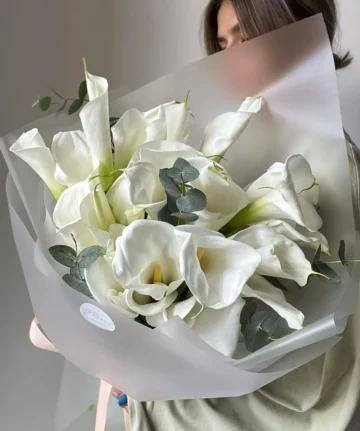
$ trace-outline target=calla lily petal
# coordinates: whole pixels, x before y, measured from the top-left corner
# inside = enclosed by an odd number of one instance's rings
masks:
[[[259,97],[257,98],[247,98],[237,112],[231,112],[219,115],[206,126],[205,131],[205,136],[204,141],[201,147],[201,151],[206,157],[215,156],[224,156],[229,148],[236,142],[248,125],[253,115],[260,111],[262,103],[262,99]]]
[[[235,235],[232,239],[246,244],[254,248],[261,256],[261,262],[257,269],[257,273],[266,276],[270,276],[293,280],[301,286],[306,286],[309,276],[314,273],[311,264],[306,258],[303,252],[297,244],[269,227],[264,225],[255,225]]]
[[[203,229],[198,236],[196,226],[188,226],[187,229],[192,228],[192,233],[187,235],[181,250],[180,261],[181,271],[189,289],[200,304],[205,307],[217,309],[224,308],[234,303],[239,296],[243,287],[249,278],[253,275],[261,260],[260,254],[247,245],[218,236],[218,234],[213,235],[210,230],[208,235],[203,236]],[[199,248],[203,253],[199,260],[198,253]]]
[[[136,301],[141,295],[132,290],[126,290],[125,294],[125,298],[127,302],[128,307],[135,312],[143,316],[151,316],[156,315],[163,311],[168,307],[176,300],[177,296],[177,291],[168,296],[165,296],[162,300],[155,302],[151,302],[150,297],[149,298],[148,303],[143,304]]]
[[[165,111],[166,115],[167,133],[166,139],[169,141],[176,141],[186,143],[187,140],[190,134],[190,111],[187,105],[187,100],[186,102],[173,104],[168,106]]]
[[[87,88],[90,102],[86,104],[80,113],[80,117],[87,142],[90,148],[93,159],[93,166],[99,166],[99,174],[103,176],[109,174],[114,170],[113,163],[109,123],[108,87],[107,79],[92,75],[86,72],[86,76]],[[105,190],[111,185],[112,177],[102,178],[102,183]]]
[[[317,249],[320,244],[321,246],[321,251],[329,255],[330,255],[329,245],[327,240],[325,236],[320,232],[309,232],[304,228],[300,226],[295,227],[296,223],[291,224],[283,221],[274,220],[266,223],[267,225],[279,233],[285,236],[289,239],[297,243],[298,245],[315,249]]]
[[[133,221],[144,218],[144,210],[141,208],[136,208],[130,199],[130,192],[131,182],[128,178],[131,172],[132,168],[129,168],[117,179],[109,190],[106,196],[117,223],[127,226]],[[139,178],[134,178],[133,188],[136,189]]]
[[[193,327],[192,328],[202,339],[215,349],[227,356],[232,357],[237,347],[241,331],[240,318],[241,312],[246,303],[245,300],[239,297],[233,304],[220,310],[216,310],[209,308],[203,310],[196,319]]]
[[[60,132],[54,136],[51,151],[56,163],[56,168],[55,177],[58,182],[67,186],[71,186],[88,178],[94,170],[90,149],[86,141],[84,133],[81,131],[72,131],[68,132]]]
[[[56,167],[55,162],[49,148],[47,148],[37,129],[33,129],[28,132],[22,134],[18,140],[11,146],[10,151],[15,154],[23,160],[37,173],[47,186],[56,199],[58,199],[66,188],[66,187],[58,182],[55,178],[55,171]]]
[[[63,228],[68,225],[80,220],[81,216],[80,208],[82,202],[87,195],[90,194],[90,189],[89,185],[87,181],[83,181],[74,185],[67,189],[65,191],[61,196],[54,209],[53,218],[56,225],[59,229]]]
[[[298,330],[303,327],[304,317],[303,313],[295,308],[291,304],[287,303],[283,292],[273,286],[264,278],[255,274],[248,282],[246,286],[243,289],[242,296],[246,298],[257,298],[269,306],[288,322],[290,328]]]
[[[116,223],[115,219],[106,196],[100,184],[95,189],[82,200],[80,207],[80,211],[81,217],[84,222],[90,226],[104,231],[108,231],[111,225]]]

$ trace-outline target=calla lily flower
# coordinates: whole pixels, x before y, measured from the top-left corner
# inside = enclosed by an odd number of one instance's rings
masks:
[[[86,78],[89,101],[83,108],[80,113],[80,117],[84,132],[87,144],[88,144],[93,161],[94,168],[98,167],[98,172],[102,177],[101,179],[104,190],[108,189],[113,181],[113,177],[104,177],[114,171],[109,122],[108,87],[107,79],[89,74],[86,70]]]
[[[280,220],[288,222],[294,222],[304,227],[311,232],[315,232],[321,228],[322,224],[322,220],[313,205],[317,203],[318,197],[318,187],[309,164],[303,156],[299,155],[292,155],[287,159],[285,164],[277,163],[272,166],[267,172],[249,186],[246,191],[249,199],[251,203],[237,214],[226,226],[226,232],[230,232],[244,226],[266,221],[275,220]]]
[[[245,244],[225,238],[219,233],[193,226],[182,226],[176,228],[177,234],[185,239],[180,256],[180,264],[181,272],[191,293],[204,308],[223,309],[234,303],[241,293],[242,289],[248,280],[255,272],[261,261],[261,255],[251,247]]]
[[[293,280],[301,286],[306,286],[309,276],[314,273],[311,264],[306,258],[300,247],[294,242],[267,226],[263,225],[255,225],[233,236],[232,239],[248,245],[255,249],[261,256],[261,261],[256,272],[264,276],[270,276]]]
[[[175,233],[175,228],[163,222],[144,220],[137,220],[124,229],[122,236],[116,240],[116,249],[113,264],[113,270],[116,280],[125,288],[125,299],[130,309],[144,316],[154,316],[166,310],[176,299],[178,295],[177,290],[184,282],[180,269],[179,259],[181,246],[181,241]]]
[[[285,236],[292,241],[296,242],[300,246],[316,249],[321,245],[321,251],[329,255],[330,255],[329,245],[327,240],[325,236],[320,232],[310,232],[301,226],[297,226],[296,223],[289,223],[282,221],[275,220],[264,223],[268,226],[279,233]]]
[[[208,157],[214,157],[215,160],[219,162],[226,153],[229,148],[238,140],[240,136],[250,123],[252,116],[260,111],[262,103],[262,97],[258,97],[256,98],[247,98],[240,107],[237,112],[230,112],[222,114],[217,117],[208,124],[205,129],[205,134],[204,141],[201,147],[201,152]]]
[[[302,312],[298,310],[286,301],[285,297],[283,292],[275,287],[262,276],[255,274],[248,282],[246,286],[243,288],[242,297],[247,298],[257,298],[270,307],[286,320],[290,328],[297,330],[302,329],[304,320],[304,316]]]
[[[58,182],[69,187],[75,184],[85,180],[93,173],[94,168],[89,146],[82,131],[71,131],[69,132],[60,132],[54,136],[51,151],[56,164],[56,168],[55,177]]]
[[[66,187],[55,178],[56,166],[55,162],[50,150],[45,144],[37,129],[34,129],[22,134],[18,140],[11,146],[10,150],[28,164],[41,178],[47,186],[55,198],[57,201],[66,188]]]

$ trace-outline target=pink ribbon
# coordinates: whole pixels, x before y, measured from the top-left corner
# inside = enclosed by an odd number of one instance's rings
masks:
[[[104,381],[101,381],[99,390],[99,394],[97,406],[96,415],[95,431],[105,431],[109,398],[113,386]],[[40,324],[37,318],[34,318],[31,324],[30,329],[30,339],[34,346],[40,349],[58,353],[57,349],[55,347],[43,333],[39,327]]]

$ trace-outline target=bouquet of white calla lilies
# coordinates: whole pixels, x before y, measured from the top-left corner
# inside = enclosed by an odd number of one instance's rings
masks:
[[[108,88],[107,80],[86,73],[89,102],[80,113],[83,131],[61,132],[55,135],[49,150],[36,129],[22,135],[11,149],[37,172],[57,200],[52,216],[54,224],[64,239],[66,246],[55,245],[49,250],[55,259],[66,265],[63,256],[65,252],[77,261],[64,278],[69,285],[102,304],[109,304],[127,316],[155,329],[175,317],[183,319],[202,339],[225,355],[232,356],[242,336],[249,350],[257,350],[273,340],[270,335],[255,342],[252,325],[255,316],[264,309],[271,313],[283,336],[303,327],[304,314],[287,302],[284,283],[305,287],[310,277],[330,278],[319,270],[319,252],[329,253],[327,240],[319,231],[323,222],[317,211],[320,188],[306,159],[300,155],[292,155],[283,163],[275,163],[260,177],[244,188],[234,182],[221,162],[228,149],[234,145],[263,104],[261,98],[247,98],[237,112],[222,113],[206,126],[200,151],[186,144],[191,131],[189,101],[165,103],[146,112],[131,108],[109,126]],[[317,262],[311,262],[303,251],[304,247],[317,249]],[[249,313],[248,307],[258,309]]]

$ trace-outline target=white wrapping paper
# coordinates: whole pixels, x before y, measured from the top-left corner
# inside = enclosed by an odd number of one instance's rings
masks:
[[[91,324],[80,315],[80,308],[84,303],[99,305],[73,290],[62,281],[47,250],[47,241],[43,229],[45,217],[43,185],[35,173],[7,150],[21,132],[36,126],[48,144],[56,131],[75,128],[74,121],[49,117],[2,138],[2,149],[11,173],[7,183],[7,192],[14,235],[34,310],[47,335],[63,356],[87,373],[119,387],[130,396],[140,401],[240,396],[252,392],[317,357],[337,343],[356,302],[356,284],[341,265],[335,266],[343,281],[338,285],[331,285],[317,279],[304,289],[291,293],[294,305],[305,313],[306,319],[303,329],[271,344],[250,355],[241,342],[235,359],[226,358],[206,344],[177,317],[155,330],[151,330],[123,316],[112,307],[100,306],[115,325],[115,331],[106,331]],[[346,241],[348,249],[356,253],[356,237],[351,199],[349,171],[340,114],[335,71],[331,49],[322,16],[317,16],[274,32],[193,64],[180,71],[164,77],[122,98],[114,100],[111,105],[111,115],[118,115],[130,108],[145,110],[170,100],[182,100],[191,89],[189,104],[197,121],[189,143],[199,149],[205,124],[217,114],[237,109],[246,96],[262,95],[266,105],[227,155],[225,166],[238,184],[244,186],[259,176],[275,161],[284,161],[289,154],[300,153],[307,158],[320,185],[320,204],[324,225],[323,231],[335,252],[341,239]]]

